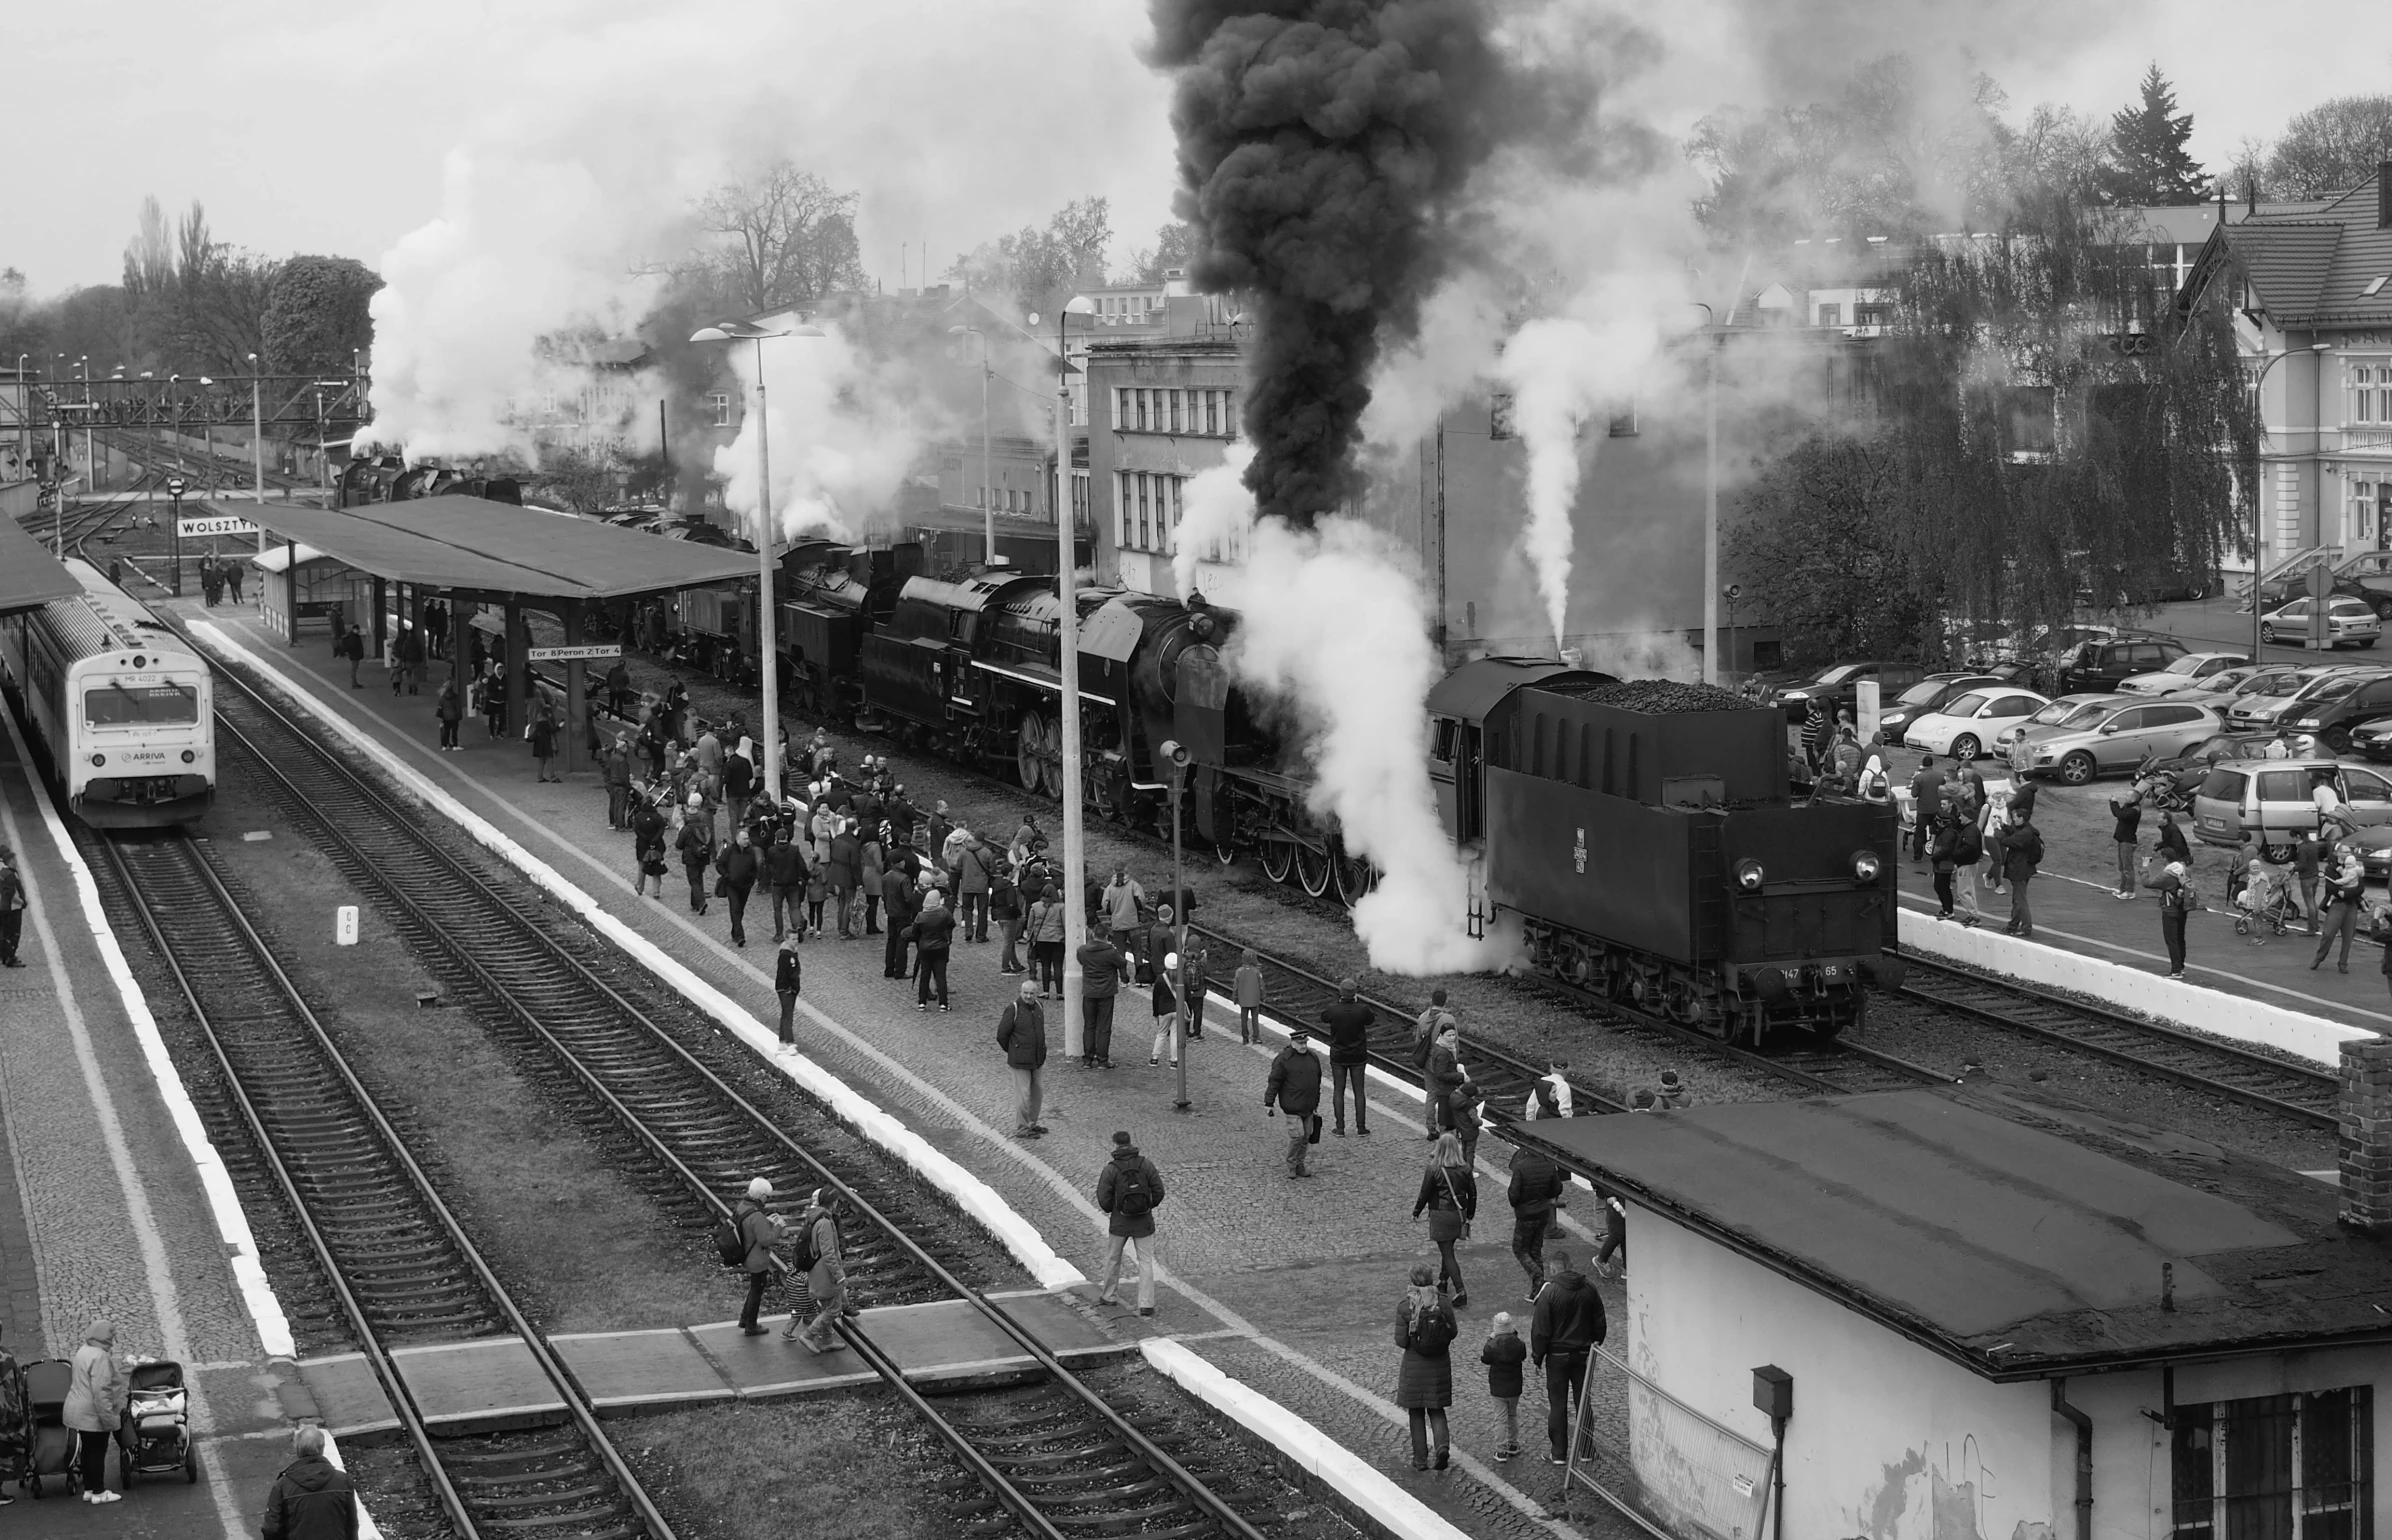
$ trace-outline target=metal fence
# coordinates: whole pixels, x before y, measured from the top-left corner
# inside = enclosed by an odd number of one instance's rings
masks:
[[[1598,1348],[1587,1378],[1565,1481],[1565,1493],[1584,1487],[1664,1540],[1760,1540],[1770,1492],[1771,1452],[1672,1397],[1607,1350]]]

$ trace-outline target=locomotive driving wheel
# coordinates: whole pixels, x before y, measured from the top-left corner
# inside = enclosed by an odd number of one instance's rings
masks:
[[[1378,871],[1367,859],[1351,855],[1340,839],[1332,847],[1331,859],[1335,889],[1341,900],[1349,909],[1377,885]]]
[[[1019,782],[1025,790],[1035,793],[1041,791],[1047,762],[1047,723],[1042,714],[1032,711],[1023,713],[1018,725],[1015,760]]]
[[[1294,846],[1294,861],[1297,877],[1302,890],[1310,897],[1321,898],[1329,891],[1332,881],[1333,859],[1325,852],[1316,851],[1308,846],[1300,844]]]
[[[1294,847],[1285,841],[1269,840],[1261,846],[1261,863],[1264,874],[1271,882],[1283,884],[1288,881],[1293,867],[1293,858]]]

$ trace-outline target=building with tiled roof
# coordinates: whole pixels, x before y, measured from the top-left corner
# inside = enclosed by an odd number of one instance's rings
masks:
[[[2374,177],[2336,197],[2257,209],[2214,230],[2179,294],[2179,309],[2188,311],[2223,284],[2231,285],[2237,335],[2256,387],[2262,438],[2258,515],[2263,571],[2314,560],[2340,562],[2392,546],[2392,161]]]

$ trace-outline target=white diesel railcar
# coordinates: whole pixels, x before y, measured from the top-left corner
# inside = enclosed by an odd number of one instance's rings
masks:
[[[211,680],[207,666],[151,613],[80,559],[64,563],[84,592],[0,621],[0,656],[74,812],[95,828],[121,828],[176,825],[199,817],[211,804],[216,782]]]

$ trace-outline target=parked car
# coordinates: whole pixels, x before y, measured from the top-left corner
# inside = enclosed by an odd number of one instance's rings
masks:
[[[2048,702],[2043,695],[2013,686],[1990,686],[1966,693],[1935,711],[1921,716],[1911,724],[1902,741],[1906,746],[1929,753],[1948,754],[1964,762],[1980,758],[2003,731],[2029,716]]]
[[[2120,694],[2151,696],[2167,696],[2199,689],[2210,677],[2236,667],[2250,665],[2249,655],[2236,652],[2192,652],[2178,658],[2160,671],[2132,676],[2121,681],[2117,687]]]
[[[2060,694],[2116,690],[2126,679],[2163,670],[2190,651],[2172,638],[2118,635],[2082,641],[2060,661],[2056,675]]]
[[[2331,664],[2294,667],[2278,667],[2245,683],[2223,709],[2232,731],[2273,731],[2276,722],[2291,705],[2320,680],[2351,671],[2356,666]]]
[[[2310,594],[2308,568],[2303,568],[2273,577],[2261,586],[2260,601],[2262,612],[2273,610]],[[2364,601],[2371,599],[2371,591],[2359,578],[2336,576],[2331,579],[2330,596],[2355,598]]]
[[[2223,710],[2247,684],[2277,666],[2248,663],[2219,670],[2196,682],[2193,687],[2172,692],[2169,698],[2192,703],[2208,705]]]
[[[2313,735],[2327,751],[2337,755],[2352,752],[2352,729],[2365,721],[2392,713],[2392,670],[2355,670],[2322,679],[2295,700],[2274,724],[2279,733]]]
[[[1888,744],[1901,744],[1910,723],[1975,689],[2003,684],[2003,680],[1987,674],[1943,672],[1929,675],[1882,709],[1879,718],[1879,728]]]
[[[2151,572],[2133,573],[2115,568],[2078,590],[2083,603],[2107,606],[2151,605],[2174,602],[2201,600],[2220,590],[2219,574],[2214,570],[2203,572],[2170,567]]]
[[[2363,648],[2374,648],[2384,625],[2366,599],[2338,595],[2326,600],[2326,648],[2330,650],[2348,644]],[[2309,638],[2313,608],[2321,601],[2303,597],[2262,616],[2259,633],[2262,643],[2273,643],[2281,637],[2291,644],[2300,644]]]
[[[2247,830],[2269,860],[2289,861],[2295,837],[2320,828],[2320,816],[2313,800],[2313,773],[2331,775],[2354,823],[2371,828],[2392,825],[2392,780],[2374,770],[2313,756],[2292,759],[2223,761],[2213,767],[2194,797],[2194,836],[2210,846],[2237,848]]]
[[[2088,692],[2054,698],[2020,724],[2004,730],[1995,741],[1995,752],[2006,760],[2014,761],[2018,745],[2049,735],[2051,730],[2076,720],[2090,707],[2098,707],[2118,701],[2121,697],[2103,692]]]
[[[2165,777],[2178,795],[2188,798],[2206,778],[2208,770],[2221,761],[2268,758],[2273,749],[2277,758],[2283,758],[2280,741],[2274,734],[2216,733],[2176,755],[2151,758],[2136,770],[2139,785],[2157,777]]]
[[[2171,758],[2224,728],[2224,719],[2212,708],[2171,702],[2121,698],[2012,748],[2011,765],[2019,775],[2055,775],[2068,785],[2083,785],[2103,773],[2133,770],[2148,758]]]
[[[2348,558],[2335,568],[2335,592],[2360,598],[2367,602],[2381,620],[2392,621],[2392,550],[2366,550]]]
[[[2362,722],[2350,730],[2350,751],[2372,761],[2392,761],[2392,716],[2380,716],[2372,720]]]
[[[1831,717],[1835,708],[1854,709],[1858,684],[1865,679],[1875,679],[1881,690],[1881,704],[1922,681],[1927,671],[1922,664],[1871,661],[1830,665],[1811,678],[1779,693],[1777,700],[1793,721],[1799,722],[1807,717],[1812,700],[1823,699],[1829,703]]]

